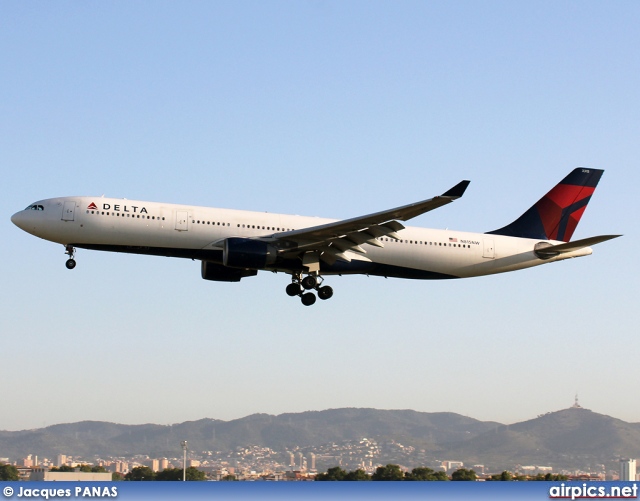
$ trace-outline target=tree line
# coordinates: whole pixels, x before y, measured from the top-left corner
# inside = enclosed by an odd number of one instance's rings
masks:
[[[340,467],[329,468],[326,473],[316,474],[315,481],[450,481],[474,481],[479,478],[474,470],[461,468],[453,472],[450,478],[444,471],[435,471],[430,468],[424,467],[415,468],[410,471],[404,472],[399,465],[389,464],[377,468],[371,476],[362,469],[347,472]],[[539,474],[534,477],[515,475],[507,471],[493,475],[484,480],[491,481],[556,481],[567,480],[568,476],[549,473],[545,475]]]
[[[153,471],[149,466],[140,466],[134,468],[125,475],[124,476],[123,480],[128,481],[183,481],[183,468],[168,468],[158,472]],[[206,474],[194,467],[190,467],[186,469],[186,481],[206,481]]]
[[[62,465],[59,467],[53,467],[48,471],[55,472],[73,472],[77,471],[84,472],[103,473],[107,473],[107,471],[104,467],[100,466],[93,466],[85,464],[81,464],[80,466],[74,467],[66,465]]]
[[[478,477],[475,471],[471,469],[459,469],[453,472],[450,478],[444,471],[435,471],[426,467],[419,467],[405,473],[399,465],[389,464],[381,466],[371,475],[360,469],[348,472],[340,467],[329,468],[326,473],[320,473],[315,476],[315,481],[462,481],[475,481]],[[154,472],[149,466],[140,466],[134,468],[124,476],[119,473],[112,473],[112,480],[139,481],[183,481],[183,468],[168,468],[159,472]],[[494,474],[484,480],[489,481],[563,481],[569,478],[564,475],[547,473],[534,476],[515,475],[507,470],[500,473]],[[19,471],[14,465],[0,464],[0,481],[19,481]],[[186,469],[186,481],[206,481],[206,474],[193,466]],[[84,472],[108,472],[103,466],[79,465],[78,470]],[[77,469],[65,464],[58,468],[54,467],[49,471],[72,472]],[[234,481],[236,477],[228,474],[223,480]]]
[[[19,473],[17,468],[13,465],[2,463],[0,463],[0,481],[15,481],[19,480]]]
[[[146,466],[134,467],[130,472],[125,475],[117,472],[112,473],[112,480],[117,481],[121,480],[128,481],[183,481],[183,468],[169,468],[159,472],[155,472],[150,468]],[[105,467],[82,464],[75,468],[67,465],[63,465],[59,467],[53,467],[48,471],[55,472],[73,472],[78,471],[83,472],[108,473]],[[0,481],[16,481],[20,479],[18,470],[15,465],[5,464],[0,464]],[[186,469],[186,481],[202,481],[206,480],[206,474],[192,466]],[[222,480],[235,480],[234,476],[229,475]]]

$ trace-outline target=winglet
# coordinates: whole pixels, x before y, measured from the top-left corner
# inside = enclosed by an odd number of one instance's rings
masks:
[[[459,183],[441,195],[442,197],[459,198],[462,196],[470,183],[470,180],[464,180]]]

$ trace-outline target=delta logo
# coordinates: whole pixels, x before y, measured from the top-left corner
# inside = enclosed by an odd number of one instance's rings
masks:
[[[110,204],[106,203],[102,203],[102,209],[99,209],[97,205],[93,201],[87,206],[87,210],[98,210],[120,212],[130,213],[131,212],[139,214],[148,214],[147,208],[133,205]]]

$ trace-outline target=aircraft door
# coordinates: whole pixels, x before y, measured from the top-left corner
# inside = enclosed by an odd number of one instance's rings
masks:
[[[483,257],[486,258],[494,259],[495,255],[494,248],[494,241],[491,239],[485,239],[484,242],[483,253]]]
[[[75,201],[65,201],[64,204],[62,216],[62,220],[67,221],[74,221],[74,217],[75,209],[76,204]]]
[[[187,231],[188,229],[188,211],[177,211],[176,214],[176,224],[175,229],[179,231]]]

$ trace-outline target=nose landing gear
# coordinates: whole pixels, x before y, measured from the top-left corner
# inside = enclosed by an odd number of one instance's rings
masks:
[[[66,262],[65,265],[67,269],[71,270],[75,268],[76,266],[76,262],[74,259],[75,250],[72,246],[68,245],[67,244],[65,254],[69,256],[69,258]]]
[[[292,283],[286,287],[286,292],[290,297],[299,296],[303,305],[308,306],[313,305],[316,301],[316,296],[311,290],[315,289],[317,292],[317,296],[322,300],[327,300],[333,296],[333,289],[329,286],[322,286],[323,278],[318,275],[308,275],[302,279],[301,273],[296,273],[292,275]]]

